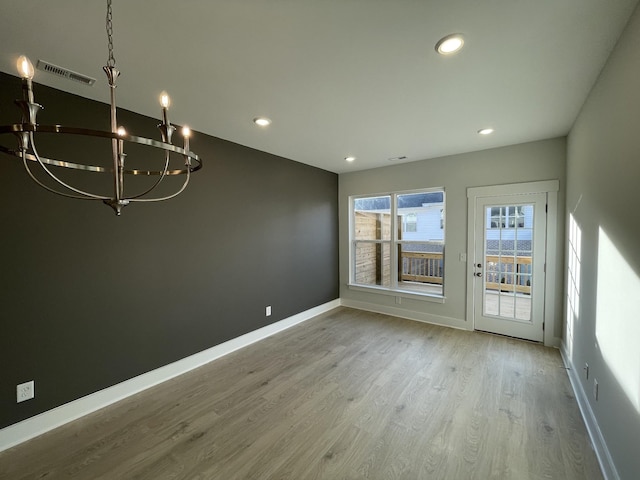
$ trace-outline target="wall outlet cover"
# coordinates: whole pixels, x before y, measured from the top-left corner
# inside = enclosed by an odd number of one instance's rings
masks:
[[[16,391],[17,399],[17,403],[18,403],[34,398],[35,394],[34,381],[30,381],[17,385]]]

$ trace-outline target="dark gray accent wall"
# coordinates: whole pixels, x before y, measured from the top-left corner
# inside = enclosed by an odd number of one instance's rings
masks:
[[[191,185],[180,197],[166,202],[128,205],[120,218],[100,202],[65,199],[41,190],[27,177],[19,160],[0,155],[0,428],[185,357],[261,327],[338,298],[338,175],[202,134],[195,133],[191,147],[205,160],[205,167],[193,177]],[[47,108],[39,117],[40,123],[60,123],[72,126],[108,128],[108,108],[104,105],[36,84],[36,100]],[[0,124],[18,123],[19,111],[11,105],[20,95],[20,80],[0,73]],[[119,116],[129,132],[158,138],[157,120],[124,111]],[[16,405],[16,384],[35,380],[36,398]],[[109,156],[108,143],[100,152],[96,144],[77,138],[89,157]],[[53,138],[42,142],[58,155],[67,155],[73,144],[53,145]],[[14,139],[3,135],[2,145],[14,146]],[[274,315],[265,318],[265,305],[272,305]]]

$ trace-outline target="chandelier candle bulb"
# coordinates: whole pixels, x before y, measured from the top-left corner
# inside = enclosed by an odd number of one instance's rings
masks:
[[[17,64],[18,72],[23,80],[23,99],[31,104],[34,104],[34,99],[32,85],[32,80],[34,76],[34,68],[32,63],[27,56],[22,55],[18,59]]]
[[[165,125],[169,125],[168,116],[168,109],[170,105],[170,98],[167,92],[163,91],[160,95],[160,104],[162,108],[162,114],[163,122]]]
[[[124,142],[122,138],[126,135],[126,131],[124,127],[120,126],[117,130],[118,137],[122,137],[118,140],[118,151],[119,155],[123,155],[124,146]]]
[[[160,95],[159,100],[162,110],[162,122],[158,126],[161,132],[163,142],[171,144],[171,138],[173,133],[176,129],[169,123],[168,114],[168,109],[170,105],[171,101],[169,96],[167,92],[163,91]]]
[[[187,155],[185,155],[186,165],[190,165],[190,159],[188,155],[189,149],[189,139],[191,132],[189,127],[185,125],[182,129],[182,133],[184,138],[184,149],[187,153]]]
[[[18,58],[17,64],[18,69],[20,76],[24,79],[33,79],[34,73],[34,68],[31,62],[28,57],[23,55]]]

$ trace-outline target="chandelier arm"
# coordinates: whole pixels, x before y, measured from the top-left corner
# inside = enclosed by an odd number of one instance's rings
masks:
[[[100,198],[86,197],[88,196],[73,195],[65,192],[61,192],[50,187],[39,180],[35,177],[28,165],[27,158],[26,150],[23,150],[22,160],[26,171],[32,180],[41,187],[48,191],[57,195],[69,198],[77,199],[90,200],[100,200]]]
[[[36,148],[34,140],[33,132],[29,132],[29,138],[32,150],[37,161],[45,172],[54,180],[64,187],[76,193],[81,195],[85,197],[100,200],[110,199],[108,197],[94,194],[80,190],[69,185],[58,178],[51,172],[41,160]]]
[[[167,175],[170,157],[170,153],[167,151],[165,151],[165,166],[163,170],[159,179],[148,189],[142,193],[129,198],[129,200],[133,200],[144,196],[148,194],[158,186]]]
[[[103,167],[88,165],[77,164],[69,162],[51,159],[41,156],[40,157],[41,161],[46,164],[71,169],[93,172],[104,173],[108,173],[108,170]],[[138,175],[147,176],[162,175],[162,171],[154,171],[135,169],[124,169],[123,172],[128,175]],[[21,151],[8,148],[0,145],[0,152],[22,159],[22,155]],[[175,170],[167,170],[166,176],[172,176],[186,174],[187,169],[179,169]],[[190,167],[191,172],[194,172],[202,168],[200,160],[195,167]],[[26,158],[34,162],[37,162],[36,158],[33,154],[26,153]]]
[[[68,134],[111,139],[115,138],[129,142],[156,148],[186,156],[192,161],[196,162],[195,166],[189,164],[188,168],[193,172],[202,169],[202,160],[195,153],[174,145],[143,137],[128,135],[120,136],[111,132],[74,127],[68,127],[57,124],[51,125],[12,124],[0,126],[0,134],[9,133],[16,135],[29,132],[39,132],[57,134]],[[109,171],[103,167],[78,164],[41,157],[41,162],[51,165],[67,168],[105,173]],[[122,170],[125,174],[142,175],[163,175],[163,170],[154,170],[126,169]],[[21,158],[21,154],[13,150],[0,145],[0,151]],[[187,169],[168,170],[165,175],[176,175],[185,174]],[[31,154],[27,154],[28,158],[36,160]]]
[[[132,202],[149,202],[162,201],[170,199],[175,197],[182,193],[186,188],[189,182],[191,174],[191,170],[187,169],[185,181],[182,186],[178,191],[171,195],[163,197],[151,198],[136,198],[126,199]]]

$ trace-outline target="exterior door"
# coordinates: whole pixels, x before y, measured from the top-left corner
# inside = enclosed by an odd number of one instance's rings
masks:
[[[485,196],[476,198],[475,214],[474,253],[472,275],[474,329],[540,342],[544,340],[544,323],[546,216],[547,193],[531,193],[518,195]]]

